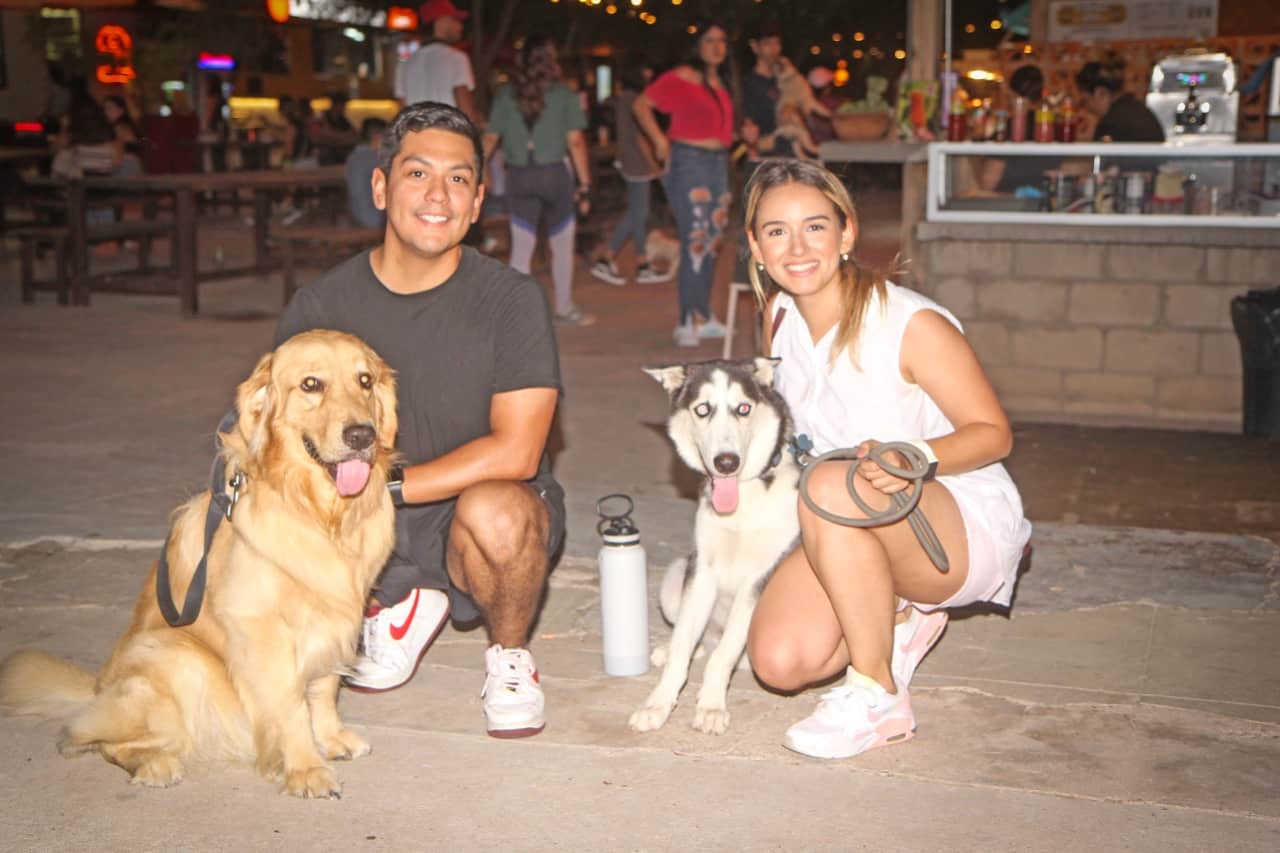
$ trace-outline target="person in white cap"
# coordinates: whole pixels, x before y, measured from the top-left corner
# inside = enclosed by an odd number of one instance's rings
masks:
[[[432,40],[413,53],[411,57],[396,69],[394,92],[405,107],[426,100],[458,107],[474,122],[478,120],[473,93],[476,86],[470,59],[467,54],[455,46],[462,39],[465,20],[470,14],[459,9],[449,0],[429,0],[420,7],[420,20],[423,26],[431,26]]]

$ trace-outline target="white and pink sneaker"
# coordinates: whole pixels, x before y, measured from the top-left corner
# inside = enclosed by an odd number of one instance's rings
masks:
[[[926,612],[910,607],[910,614],[905,622],[895,625],[891,665],[892,672],[896,683],[905,687],[909,685],[919,664],[941,637],[948,623],[948,614],[942,610]]]
[[[871,749],[903,742],[911,738],[915,729],[914,717],[906,685],[899,682],[897,694],[889,694],[880,684],[850,667],[844,684],[824,694],[812,715],[790,727],[784,736],[783,745],[790,750],[815,758],[835,759],[851,757]]]

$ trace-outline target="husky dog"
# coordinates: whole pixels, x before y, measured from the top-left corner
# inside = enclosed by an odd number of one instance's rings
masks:
[[[800,469],[788,450],[793,428],[787,405],[771,385],[776,359],[762,357],[743,361],[714,361],[644,369],[668,391],[672,402],[667,430],[683,462],[704,475],[695,520],[695,551],[690,557],[677,560],[668,567],[661,586],[660,603],[663,615],[675,624],[670,647],[654,651],[653,664],[665,667],[655,688],[628,722],[634,731],[652,731],[664,725],[688,676],[689,665],[700,640],[709,648],[717,635],[719,639],[707,660],[696,706],[694,728],[710,734],[724,734],[730,723],[726,694],[730,678],[743,655],[753,610],[765,581],[798,539],[797,491]]]

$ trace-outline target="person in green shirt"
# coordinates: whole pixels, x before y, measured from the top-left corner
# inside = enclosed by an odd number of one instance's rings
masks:
[[[485,137],[486,156],[501,143],[507,166],[507,202],[510,213],[511,251],[510,266],[528,275],[540,223],[547,223],[554,288],[554,320],[563,327],[589,325],[595,319],[581,311],[571,300],[577,214],[587,212],[590,174],[585,136],[586,118],[577,96],[562,82],[557,47],[549,36],[528,36],[519,52],[511,83],[496,92]]]

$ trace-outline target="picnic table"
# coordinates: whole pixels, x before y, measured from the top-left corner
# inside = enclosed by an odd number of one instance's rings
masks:
[[[317,168],[200,173],[181,173],[128,176],[86,176],[81,179],[62,182],[51,179],[36,179],[40,183],[66,186],[70,250],[78,276],[87,276],[89,253],[86,227],[86,212],[94,205],[93,196],[107,194],[117,197],[153,198],[164,195],[173,199],[173,256],[181,314],[192,315],[198,312],[198,281],[267,272],[274,267],[268,247],[272,197],[276,192],[320,188],[340,188],[345,186],[343,166]],[[250,266],[201,272],[197,262],[197,194],[208,192],[228,192],[250,190],[253,195],[252,219],[254,235],[254,256]]]
[[[51,159],[53,155],[51,150],[44,146],[0,146],[0,235],[6,231],[6,207],[14,190],[19,184],[18,175],[23,169],[43,164]]]

